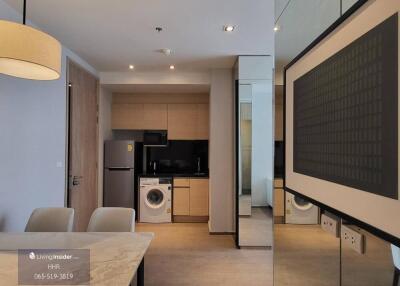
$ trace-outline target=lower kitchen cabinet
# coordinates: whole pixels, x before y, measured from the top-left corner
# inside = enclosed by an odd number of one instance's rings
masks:
[[[284,206],[285,202],[284,195],[283,183],[283,179],[276,178],[274,181],[274,202],[273,209],[274,223],[284,223]]]
[[[193,222],[208,221],[209,211],[209,180],[205,178],[193,178],[189,179],[175,178],[174,180],[173,199],[173,213],[175,222]]]
[[[190,212],[190,216],[208,216],[209,212],[208,210],[209,192],[208,179],[190,179]]]
[[[173,191],[174,192],[173,197],[173,214],[175,215],[179,215],[188,216],[190,213],[190,206],[189,208],[190,200],[190,188],[188,187],[175,187]]]

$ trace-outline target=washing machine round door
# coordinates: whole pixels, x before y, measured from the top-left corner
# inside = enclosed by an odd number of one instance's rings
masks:
[[[292,201],[292,205],[297,209],[302,211],[306,211],[312,208],[313,206],[313,204],[306,200],[302,198],[297,196],[293,196]]]
[[[166,197],[163,191],[158,188],[151,188],[147,193],[145,201],[146,205],[150,208],[154,209],[158,209],[162,207],[165,203],[166,201]]]

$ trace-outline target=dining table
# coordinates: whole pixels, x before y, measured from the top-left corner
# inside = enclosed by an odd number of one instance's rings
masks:
[[[2,232],[0,236],[0,285],[119,285],[124,286],[131,285],[136,274],[138,286],[144,286],[144,257],[154,236],[154,233],[126,232],[36,232],[6,233]]]

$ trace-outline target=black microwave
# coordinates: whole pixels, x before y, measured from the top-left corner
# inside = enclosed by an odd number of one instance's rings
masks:
[[[143,144],[144,146],[153,147],[163,147],[167,146],[168,142],[167,130],[150,130],[148,131],[144,131],[143,140]]]

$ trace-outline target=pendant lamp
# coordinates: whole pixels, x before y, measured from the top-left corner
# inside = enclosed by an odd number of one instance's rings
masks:
[[[0,73],[20,78],[35,80],[54,80],[60,78],[61,64],[61,45],[56,39],[43,32],[26,25],[26,0],[24,0],[23,17],[23,24],[2,20],[0,20]]]

